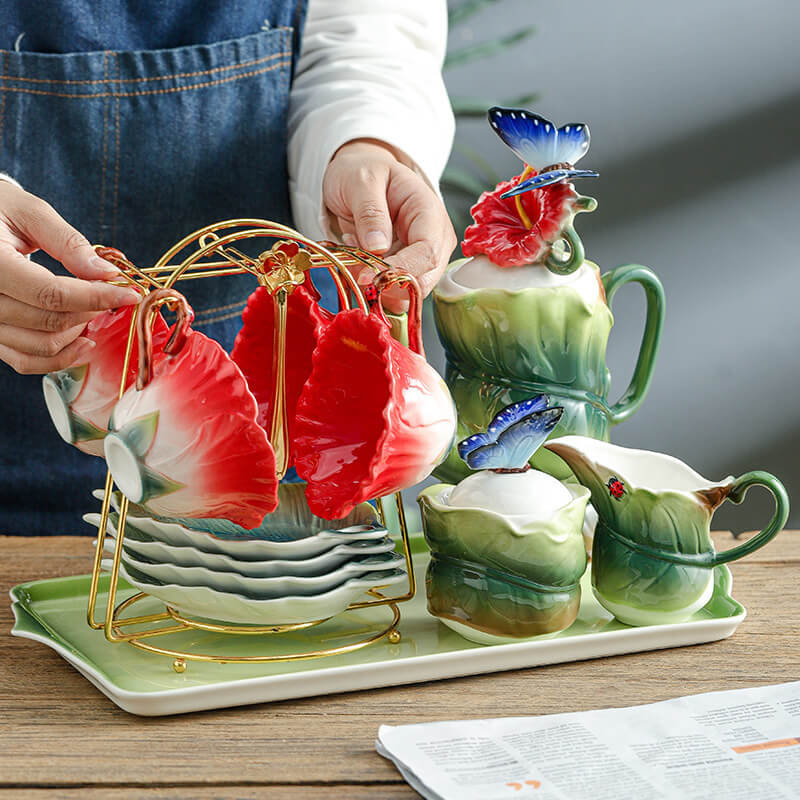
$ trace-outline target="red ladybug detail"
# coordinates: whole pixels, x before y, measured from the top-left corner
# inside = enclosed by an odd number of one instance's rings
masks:
[[[376,301],[378,297],[378,293],[377,289],[374,285],[370,285],[363,288],[363,293],[365,298],[367,302],[372,303]]]
[[[610,494],[615,500],[621,500],[625,493],[624,483],[615,477],[611,477],[607,484]]]

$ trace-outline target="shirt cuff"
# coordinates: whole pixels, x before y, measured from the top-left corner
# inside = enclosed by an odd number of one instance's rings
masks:
[[[21,189],[23,188],[20,183],[9,175],[5,173],[0,172],[0,180],[8,182]]]
[[[433,146],[427,126],[408,124],[411,120],[404,120],[402,114],[391,115],[385,105],[371,108],[347,102],[339,109],[331,106],[324,111],[329,120],[307,120],[304,124],[319,125],[326,133],[318,138],[317,146],[299,158],[289,184],[294,218],[301,231],[312,238],[331,238],[333,234],[329,222],[329,216],[323,202],[323,178],[327,167],[335,153],[345,144],[356,139],[374,139],[385,143],[404,156],[401,160],[423,177],[435,192],[439,193],[438,182],[449,152],[450,137],[438,147]]]

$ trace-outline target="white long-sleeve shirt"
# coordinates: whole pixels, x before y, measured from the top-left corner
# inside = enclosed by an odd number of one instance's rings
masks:
[[[288,162],[292,208],[297,228],[311,238],[330,238],[322,197],[322,181],[326,166],[338,148],[354,138],[371,138],[383,141],[404,153],[433,187],[437,187],[452,145],[454,120],[441,73],[447,39],[447,12],[445,0],[309,0],[301,51],[290,96]]]
[[[350,140],[361,138],[379,139],[402,151],[432,186],[437,187],[451,148],[454,131],[454,120],[441,74],[447,35],[446,0],[309,0],[300,56],[290,94],[288,152],[289,189],[296,228],[311,239],[331,238],[322,196],[324,170],[337,149]],[[0,179],[14,179],[0,173]]]

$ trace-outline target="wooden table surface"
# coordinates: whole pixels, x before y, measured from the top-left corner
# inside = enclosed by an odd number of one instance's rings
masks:
[[[374,743],[379,725],[453,719],[542,714],[645,703],[688,694],[797,680],[800,676],[800,579],[800,531],[786,531],[767,547],[733,565],[733,594],[749,611],[734,637],[716,643],[437,682],[161,718],[136,718],[117,708],[55,653],[36,642],[11,637],[12,616],[8,602],[0,600],[0,794],[4,797],[47,798],[305,798],[351,798],[355,800],[416,797],[389,762],[375,754]],[[0,592],[5,598],[11,585],[34,579],[86,573],[90,567],[90,539],[82,537],[0,537]],[[720,550],[732,544],[731,534],[717,533],[715,539]]]

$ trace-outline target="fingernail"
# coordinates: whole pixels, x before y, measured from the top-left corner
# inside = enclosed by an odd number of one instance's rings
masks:
[[[384,251],[388,248],[390,244],[385,234],[379,231],[371,231],[365,234],[364,240],[366,249],[370,251]]]
[[[77,341],[81,343],[76,351],[75,358],[72,365],[83,363],[85,363],[85,360],[94,349],[96,345],[95,341],[85,338],[79,337]]]
[[[113,287],[113,292],[110,293],[110,299],[112,303],[119,305],[130,305],[138,303],[140,301],[141,297],[140,293],[134,289],[130,288]]]
[[[357,283],[362,286],[370,285],[372,283],[375,276],[375,272],[369,268],[363,268],[356,278]]]
[[[95,255],[89,259],[89,265],[100,277],[107,278],[119,277],[120,273],[119,269],[109,262]]]
[[[357,246],[357,241],[354,235],[350,233],[342,233],[342,240],[345,245],[353,247]]]

